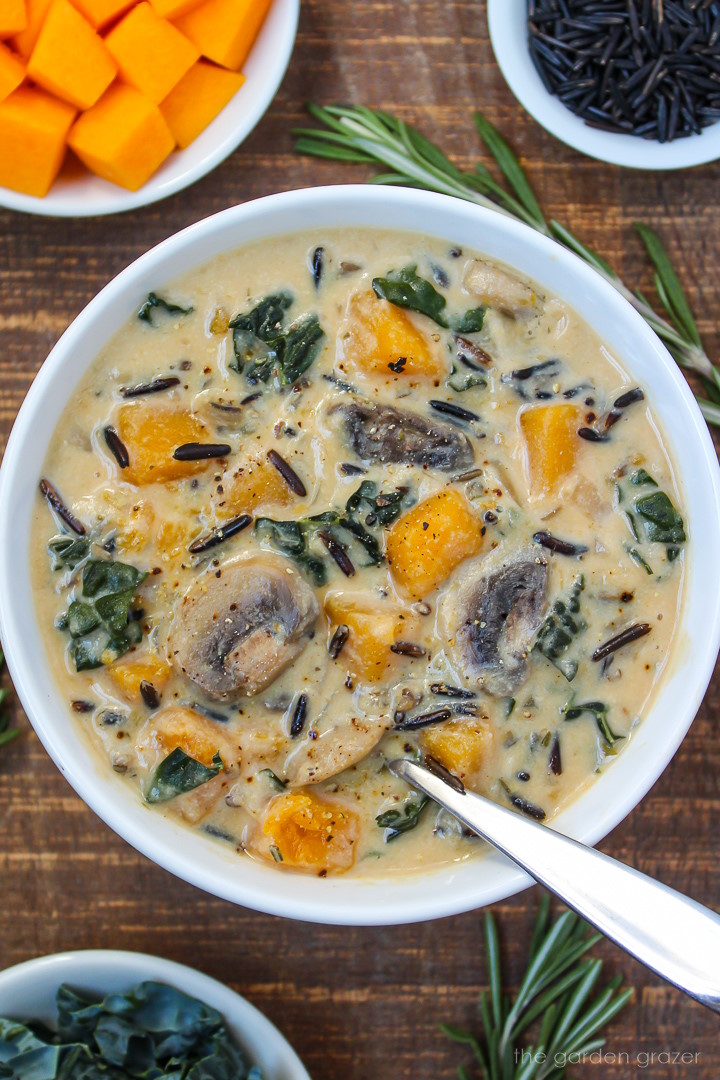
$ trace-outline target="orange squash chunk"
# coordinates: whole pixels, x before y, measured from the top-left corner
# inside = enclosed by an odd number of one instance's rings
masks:
[[[215,754],[220,753],[226,766],[230,766],[233,761],[227,760],[232,754],[226,734],[220,728],[219,723],[187,707],[172,705],[161,710],[138,732],[137,751],[144,765],[153,766],[178,748],[191,757],[205,765],[210,766]]]
[[[224,518],[233,518],[243,513],[254,513],[259,510],[264,510],[271,506],[282,507],[296,504],[300,498],[293,493],[287,483],[266,457],[262,456],[251,459],[233,471],[224,475],[222,481],[223,493],[217,505],[219,514]]]
[[[199,58],[199,50],[172,24],[159,16],[149,2],[143,2],[134,7],[108,34],[106,40],[107,46],[116,61],[122,78],[157,104],[167,96]]]
[[[38,89],[21,86],[0,103],[0,185],[35,196],[41,197],[47,194],[62,164],[65,154],[67,134],[77,111],[68,104],[50,96]]]
[[[338,626],[346,624],[351,632],[338,661],[346,666],[350,672],[366,682],[375,682],[384,678],[397,659],[391,650],[402,624],[399,618],[400,611],[393,606],[376,603],[365,594],[328,594],[325,599],[325,610],[329,620],[331,634]]]
[[[192,8],[197,7],[201,0],[149,0],[153,7],[160,16],[167,19],[175,19],[191,10]]]
[[[0,43],[0,101],[4,100],[23,82],[25,75],[25,68],[19,58],[9,49]]]
[[[291,866],[340,871],[349,869],[353,865],[359,826],[357,815],[307,792],[299,791],[279,795],[273,800],[263,826],[264,833],[270,837],[280,852],[283,862]]]
[[[423,732],[422,741],[424,751],[460,778],[476,776],[488,762],[494,748],[494,737],[491,727],[479,720],[458,720],[446,722],[435,727],[429,727]]]
[[[27,0],[27,23],[24,29],[12,37],[11,42],[12,46],[24,59],[28,59],[32,52],[50,4],[52,0]]]
[[[201,4],[176,20],[176,25],[197,47],[204,56],[220,65],[237,71],[242,67],[252,47],[269,9],[271,0],[205,0]]]
[[[79,117],[68,136],[68,144],[89,169],[105,179],[133,191],[141,187],[156,170],[174,148],[174,140],[157,106],[134,88],[115,83],[97,104]]]
[[[124,696],[130,701],[136,702],[140,700],[140,684],[145,681],[151,683],[158,691],[167,683],[172,669],[168,662],[153,653],[136,653],[125,657],[108,666],[107,671],[112,680]]]
[[[244,83],[245,77],[201,60],[193,66],[161,104],[161,110],[178,146],[185,149],[208,126]]]
[[[24,30],[27,24],[27,9],[25,0],[0,0],[0,38],[4,38],[8,37]]]
[[[135,404],[120,407],[117,417],[117,431],[128,450],[130,465],[120,473],[123,480],[139,485],[176,480],[192,475],[207,468],[217,468],[217,460],[176,461],[172,456],[177,447],[186,443],[207,441],[207,429],[195,416],[178,408],[168,407],[159,408]]]
[[[131,7],[136,0],[73,0],[74,5],[96,29],[102,30]]]
[[[579,444],[577,432],[582,414],[580,407],[571,403],[534,405],[519,412],[519,424],[524,444],[526,470],[531,498],[553,494],[562,481],[574,468]]]
[[[445,489],[425,499],[396,521],[387,537],[386,554],[394,583],[400,592],[416,599],[424,597],[446,580],[457,566],[467,558],[478,553],[483,545],[482,523],[472,511],[465,497],[455,489]]]
[[[341,343],[345,359],[352,368],[362,374],[378,375],[401,380],[408,377],[438,378],[446,373],[446,365],[425,335],[419,330],[404,310],[378,297],[371,291],[353,294],[349,302],[343,332],[347,332]]]
[[[67,0],[53,0],[43,23],[28,64],[28,75],[42,87],[81,109],[87,109],[98,100],[114,79],[117,68],[103,41],[86,20]]]

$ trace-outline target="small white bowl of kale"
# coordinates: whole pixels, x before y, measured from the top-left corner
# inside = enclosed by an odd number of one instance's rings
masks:
[[[0,1076],[5,1080],[79,1080],[150,1078],[173,1080],[310,1080],[295,1052],[275,1027],[247,1001],[213,978],[179,964],[140,953],[96,950],[61,953],[32,960],[0,972]]]

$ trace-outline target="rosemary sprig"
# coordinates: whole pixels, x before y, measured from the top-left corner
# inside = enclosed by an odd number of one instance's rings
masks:
[[[9,692],[8,688],[0,688],[0,748],[9,743],[20,734],[20,729],[9,727],[10,716],[5,707]],[[0,677],[5,669],[4,654],[0,650]]]
[[[544,1080],[565,1075],[565,1064],[601,1048],[606,1041],[598,1035],[600,1030],[624,1008],[634,993],[633,988],[620,989],[621,979],[617,977],[592,998],[602,967],[602,961],[585,956],[602,937],[599,933],[587,933],[588,926],[572,912],[566,911],[550,926],[550,898],[546,895],[541,901],[530,947],[528,968],[513,999],[502,991],[500,943],[494,918],[489,911],[485,916],[485,936],[489,975],[489,991],[480,997],[481,1035],[475,1035],[464,1029],[444,1024],[440,1027],[448,1037],[472,1050],[481,1080]],[[458,1068],[458,1080],[471,1080],[471,1073],[464,1065]],[[537,1033],[536,1042],[530,1044],[528,1032],[532,1027]]]
[[[391,114],[361,106],[320,106],[310,103],[307,107],[311,116],[325,127],[295,129],[297,152],[329,159],[380,165],[390,170],[376,174],[370,181],[377,184],[400,185],[439,191],[517,218],[544,235],[553,237],[578,255],[615,287],[641,314],[681,367],[700,376],[708,396],[695,395],[707,422],[720,426],[720,369],[711,362],[703,346],[691,309],[660,238],[648,225],[634,223],[655,269],[655,284],[664,314],[660,314],[640,291],[630,289],[604,259],[583,244],[573,233],[558,221],[546,219],[521,164],[505,139],[483,114],[474,113],[476,129],[500,171],[504,184],[496,179],[485,165],[479,163],[473,172],[459,170],[441,150],[417,130]]]

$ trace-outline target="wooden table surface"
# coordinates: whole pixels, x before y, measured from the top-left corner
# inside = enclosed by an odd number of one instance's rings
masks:
[[[364,168],[295,157],[288,129],[301,120],[303,101],[363,103],[395,111],[438,140],[460,165],[470,167],[480,153],[470,117],[478,106],[513,139],[546,209],[609,259],[625,279],[651,292],[651,275],[630,223],[639,218],[658,226],[684,279],[711,356],[720,354],[716,314],[720,300],[720,221],[716,197],[720,164],[676,174],[637,173],[599,164],[562,146],[522,111],[505,85],[489,46],[484,5],[476,0],[303,0],[299,34],[288,74],[270,110],[248,141],[211,175],[171,199],[131,214],[72,222],[0,212],[0,429],[5,439],[31,381],[56,339],[101,286],[149,247],[196,220],[239,202],[283,189],[364,179]],[[480,912],[422,925],[380,929],[336,928],[299,924],[233,907],[171,877],[131,849],[85,807],[53,765],[12,700],[23,735],[0,754],[0,866],[3,914],[0,920],[0,967],[64,949],[117,947],[150,952],[196,966],[243,993],[285,1031],[316,1080],[425,1080],[456,1076],[456,1065],[468,1057],[438,1032],[439,1020],[472,1026],[486,976]],[[604,850],[716,907],[720,902],[720,843],[716,829],[720,808],[718,676],[687,739],[660,781],[632,814],[602,845]],[[636,1002],[610,1028],[607,1049],[631,1062],[570,1069],[573,1075],[630,1078],[640,1073],[696,1080],[720,1076],[720,1026],[713,1014],[692,1003],[605,944],[606,972],[620,973],[637,988]],[[508,978],[516,986],[539,893],[537,888],[496,906],[509,959]],[[643,1064],[636,1054],[698,1054],[694,1064]]]

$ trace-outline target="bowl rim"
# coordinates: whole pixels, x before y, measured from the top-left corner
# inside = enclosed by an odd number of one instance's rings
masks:
[[[243,67],[243,72],[248,71],[247,79],[223,109],[187,148],[181,149],[176,147],[159,169],[136,191],[128,191],[87,171],[79,179],[77,192],[59,198],[51,189],[45,197],[31,196],[0,185],[0,207],[16,211],[54,218],[74,218],[97,217],[123,213],[158,202],[190,186],[214,169],[245,141],[270,107],[285,76],[294,47],[298,26],[301,0],[275,0]],[[265,81],[257,86],[252,104],[240,123],[221,136],[215,135],[219,118],[247,93],[251,78]],[[199,159],[192,163],[198,149],[197,142],[208,142],[212,145]],[[99,195],[92,200],[87,199],[88,184],[98,188]],[[270,57],[270,64],[258,64],[259,52]],[[170,177],[164,179],[165,166],[170,163]],[[261,69],[256,77],[255,68]]]
[[[98,766],[73,718],[56,716],[57,690],[46,662],[39,670],[31,636],[43,647],[26,569],[27,551],[17,556],[14,530],[32,506],[35,488],[24,481],[28,460],[38,454],[37,477],[47,448],[38,444],[41,410],[61,412],[70,399],[75,385],[102,346],[88,344],[94,329],[103,344],[128,320],[146,292],[215,257],[255,240],[311,228],[383,227],[440,237],[452,244],[474,232],[483,240],[464,242],[528,273],[584,314],[581,303],[600,309],[589,323],[597,329],[602,314],[602,336],[631,373],[645,365],[655,381],[645,389],[651,403],[661,387],[666,400],[660,416],[673,416],[674,426],[665,423],[672,459],[686,461],[680,478],[700,488],[686,504],[693,514],[692,551],[683,618],[685,637],[698,637],[682,649],[683,681],[669,674],[633,739],[611,768],[553,819],[557,830],[594,845],[635,807],[666,767],[689,728],[709,682],[720,646],[720,570],[710,548],[720,522],[720,469],[709,431],[686,381],[662,343],[628,302],[587,264],[553,240],[504,215],[448,196],[417,190],[353,185],[289,191],[233,207],[187,228],[144,254],[112,280],[71,323],[36,376],[11,432],[0,474],[0,623],[10,675],[32,725],[61,772],[89,806],[126,841],[157,864],[214,895],[269,913],[310,921],[351,925],[383,925],[412,922],[459,913],[505,898],[532,883],[528,877],[496,852],[421,874],[376,879],[293,875],[284,890],[277,870],[220,850],[218,844],[157,813],[150,828],[147,810],[119,777]],[[690,599],[697,617],[692,623],[688,615]],[[79,369],[69,382],[66,368]],[[675,433],[682,420],[682,443]],[[554,276],[564,284],[555,290]],[[506,256],[493,251],[498,243]]]
[[[512,93],[525,110],[546,130],[568,146],[598,160],[623,167],[659,171],[694,167],[720,159],[720,122],[710,126],[697,135],[663,144],[632,135],[618,134],[590,128],[546,89],[533,64],[527,45],[526,23],[527,15],[527,0],[487,0],[487,15],[489,35],[496,61]]]
[[[0,1015],[11,1014],[10,1019],[22,1019],[13,1014],[13,1007],[1,1004],[3,998],[13,999],[39,985],[55,993],[61,983],[66,982],[93,993],[108,993],[120,990],[118,984],[108,986],[108,979],[127,980],[127,989],[145,980],[165,982],[217,1009],[223,1016],[231,1032],[246,1052],[251,1064],[259,1064],[267,1074],[277,1080],[310,1080],[309,1075],[293,1047],[269,1018],[241,995],[222,982],[190,966],[150,954],[123,950],[86,949],[65,951],[36,957],[0,971]],[[99,986],[104,983],[107,989],[103,992]]]

